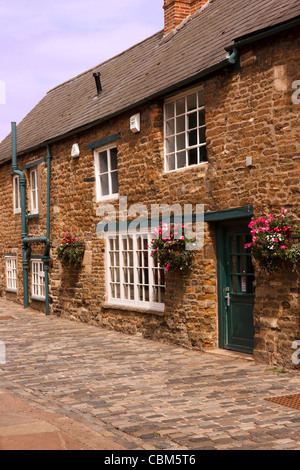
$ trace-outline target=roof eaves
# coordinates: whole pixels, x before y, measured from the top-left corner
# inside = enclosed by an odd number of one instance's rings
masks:
[[[249,44],[262,40],[293,28],[300,25],[300,14],[298,16],[290,20],[285,21],[260,30],[257,30],[249,34],[235,38],[233,44],[225,48],[226,51],[231,51],[233,47],[237,48],[237,49]]]

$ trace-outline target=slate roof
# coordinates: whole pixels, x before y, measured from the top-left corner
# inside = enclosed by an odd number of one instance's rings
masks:
[[[114,116],[144,101],[171,91],[210,68],[222,64],[226,59],[225,47],[233,44],[235,39],[282,23],[293,19],[300,15],[300,0],[211,0],[204,8],[183,23],[174,34],[170,35],[167,39],[163,37],[163,30],[157,33],[109,60],[50,90],[46,95],[21,122],[17,127],[18,153],[44,145],[91,124]],[[9,135],[0,145],[0,161],[11,158],[11,143]],[[103,91],[97,98],[93,72],[100,72]]]

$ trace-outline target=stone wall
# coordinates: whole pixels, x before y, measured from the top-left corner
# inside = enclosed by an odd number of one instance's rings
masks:
[[[262,216],[286,207],[295,221],[300,219],[299,164],[299,108],[291,102],[292,82],[298,78],[299,50],[299,32],[294,32],[247,48],[240,54],[241,68],[222,71],[204,81],[207,134],[208,163],[168,173],[164,173],[163,101],[157,100],[125,113],[114,119],[51,145],[52,158],[51,185],[51,226],[50,309],[52,314],[158,340],[172,342],[185,347],[203,349],[216,348],[218,343],[218,313],[215,226],[211,223],[205,225],[204,249],[193,253],[193,266],[185,291],[174,275],[168,275],[165,314],[106,306],[105,243],[96,235],[95,226],[101,221],[97,213],[102,204],[96,202],[93,150],[87,148],[87,144],[114,134],[120,134],[117,144],[118,152],[119,195],[128,197],[128,206],[142,202],[150,212],[151,204],[204,204],[206,212],[253,205],[255,216]],[[287,361],[292,348],[289,344],[299,332],[299,279],[287,269],[268,283],[259,276],[254,314],[256,331],[255,356],[265,361]],[[0,294],[22,302],[23,289],[22,284],[21,216],[13,213],[11,166],[7,163],[0,166],[1,189],[0,196],[1,215],[0,228]],[[85,255],[81,267],[69,273],[63,270],[54,251],[66,230],[85,241]],[[28,220],[28,236],[39,236],[46,233],[46,162],[39,165],[40,177],[40,206],[39,217]],[[18,252],[18,294],[5,292],[5,264],[4,255],[8,252]],[[46,157],[46,148],[21,156],[19,166]],[[129,128],[129,118],[137,112],[141,113],[141,133],[133,134]],[[80,145],[80,157],[70,157],[72,145],[76,142]],[[43,245],[33,245],[33,254],[41,254]],[[246,167],[246,159],[251,155],[253,163],[251,167]],[[45,305],[36,302],[32,305],[43,310]],[[118,213],[118,200],[108,201],[115,206]],[[274,300],[274,310],[268,309]]]
[[[300,349],[300,279],[299,272],[293,271],[292,266],[287,262],[281,271],[267,275],[261,273],[257,273],[257,278],[255,320],[255,343],[254,356],[257,361],[284,366],[290,368],[298,365],[292,358],[293,353]],[[297,348],[293,347],[294,341],[299,341]]]

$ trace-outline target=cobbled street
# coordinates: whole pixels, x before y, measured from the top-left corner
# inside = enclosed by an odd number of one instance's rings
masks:
[[[167,450],[193,449],[244,450],[249,449],[300,450],[300,411],[267,401],[270,398],[300,393],[300,371],[278,372],[241,356],[199,352],[120,333],[43,314],[0,299],[0,340],[6,344],[6,364],[0,365],[0,390],[13,392],[18,397],[43,410],[47,410],[71,418],[126,449]]]

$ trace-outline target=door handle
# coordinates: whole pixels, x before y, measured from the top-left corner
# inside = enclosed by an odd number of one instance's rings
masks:
[[[230,305],[230,289],[231,288],[227,287],[225,289],[226,292],[226,296],[224,297],[226,300],[226,304],[228,308]]]

